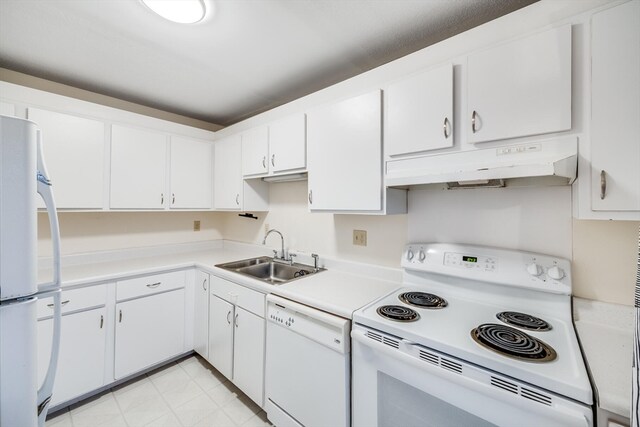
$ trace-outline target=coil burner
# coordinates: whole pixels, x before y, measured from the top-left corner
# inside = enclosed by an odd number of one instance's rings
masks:
[[[448,304],[446,300],[436,295],[430,293],[420,292],[406,292],[399,295],[399,299],[403,302],[407,304],[423,308],[438,309],[446,307]]]
[[[386,305],[380,307],[376,310],[379,315],[386,318],[396,321],[403,322],[411,322],[419,319],[419,316],[417,312],[409,308],[397,305]]]
[[[533,362],[548,362],[556,359],[556,352],[549,346],[543,342],[519,330],[508,326],[497,324],[482,324],[471,331],[471,336],[476,342],[485,347],[496,352],[515,359]]]
[[[496,317],[504,323],[523,329],[535,331],[548,331],[552,329],[549,323],[539,318],[525,313],[509,311],[497,313]]]

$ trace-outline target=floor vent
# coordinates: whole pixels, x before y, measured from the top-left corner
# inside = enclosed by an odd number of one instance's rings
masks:
[[[387,345],[397,349],[399,348],[399,342],[396,340],[391,339],[387,337],[383,337],[383,341],[382,342]]]
[[[502,389],[515,394],[518,394],[518,387],[517,385],[499,378],[492,376],[491,377],[491,385]]]
[[[426,351],[422,350],[419,351],[419,356],[421,360],[431,363],[435,365],[439,365],[439,358],[438,356]]]
[[[552,405],[552,401],[551,397],[543,394],[536,391],[521,387],[521,395],[525,398],[532,400],[545,405],[550,406]]]
[[[444,358],[441,358],[441,366],[444,368],[457,373],[461,374],[462,372],[462,365],[460,364]]]

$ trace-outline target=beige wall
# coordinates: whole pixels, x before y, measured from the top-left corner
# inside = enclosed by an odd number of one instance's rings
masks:
[[[62,254],[67,255],[88,252],[171,244],[205,241],[222,238],[220,227],[222,223],[222,214],[211,212],[97,212],[90,213],[63,212],[59,214]],[[47,214],[38,213],[38,256],[51,256],[50,232]],[[201,230],[197,232],[193,231],[193,220],[201,220]]]
[[[376,216],[360,215],[336,215],[324,213],[309,213],[307,209],[307,181],[284,183],[270,184],[270,211],[266,213],[257,213],[258,220],[238,217],[237,213],[226,213],[224,218],[223,233],[226,239],[255,243],[262,243],[266,226],[277,229],[283,233],[286,247],[292,249],[331,257],[395,267],[399,267],[400,255],[407,238],[407,215]],[[366,230],[368,242],[366,247],[352,245],[352,234],[354,229]],[[280,238],[276,235],[271,235],[266,243],[270,247],[280,249]]]
[[[573,270],[574,294],[580,297],[619,304],[632,305],[634,300],[634,292],[638,255],[638,244],[640,221],[617,221],[573,220]]]

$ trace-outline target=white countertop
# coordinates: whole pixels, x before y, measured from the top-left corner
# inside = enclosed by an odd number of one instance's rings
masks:
[[[400,287],[401,269],[384,268],[365,264],[353,263],[321,258],[321,265],[328,269],[314,275],[276,286],[215,267],[216,264],[271,254],[271,248],[228,241],[216,241],[190,245],[175,245],[171,247],[148,248],[77,255],[64,257],[61,274],[63,289],[98,283],[113,282],[126,277],[145,275],[166,271],[196,267],[239,284],[264,293],[273,293],[281,296],[345,318],[351,318],[353,311],[382,295]],[[51,269],[41,268],[39,272],[39,283],[51,280]],[[307,254],[299,253],[296,261],[312,265],[311,259]],[[47,260],[41,260],[41,265],[47,265]]]
[[[578,298],[574,298],[573,309],[576,329],[586,357],[586,361],[595,384],[598,403],[600,408],[623,417],[629,417],[631,402],[632,356],[633,348],[633,330],[634,307],[607,303]]]

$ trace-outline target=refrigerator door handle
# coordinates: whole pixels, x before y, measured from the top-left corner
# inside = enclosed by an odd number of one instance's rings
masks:
[[[37,394],[37,402],[38,424],[40,427],[44,426],[47,413],[47,409],[51,399],[57,367],[59,352],[61,325],[61,290],[59,289],[48,294],[52,296],[54,304],[53,325],[52,347],[48,368],[42,385]]]
[[[37,191],[43,199],[46,207],[50,225],[52,243],[53,247],[53,282],[42,284],[38,287],[39,292],[44,292],[58,289],[61,283],[60,268],[61,268],[60,251],[60,234],[55,202],[48,174],[44,160],[43,154],[41,132],[37,131]]]

